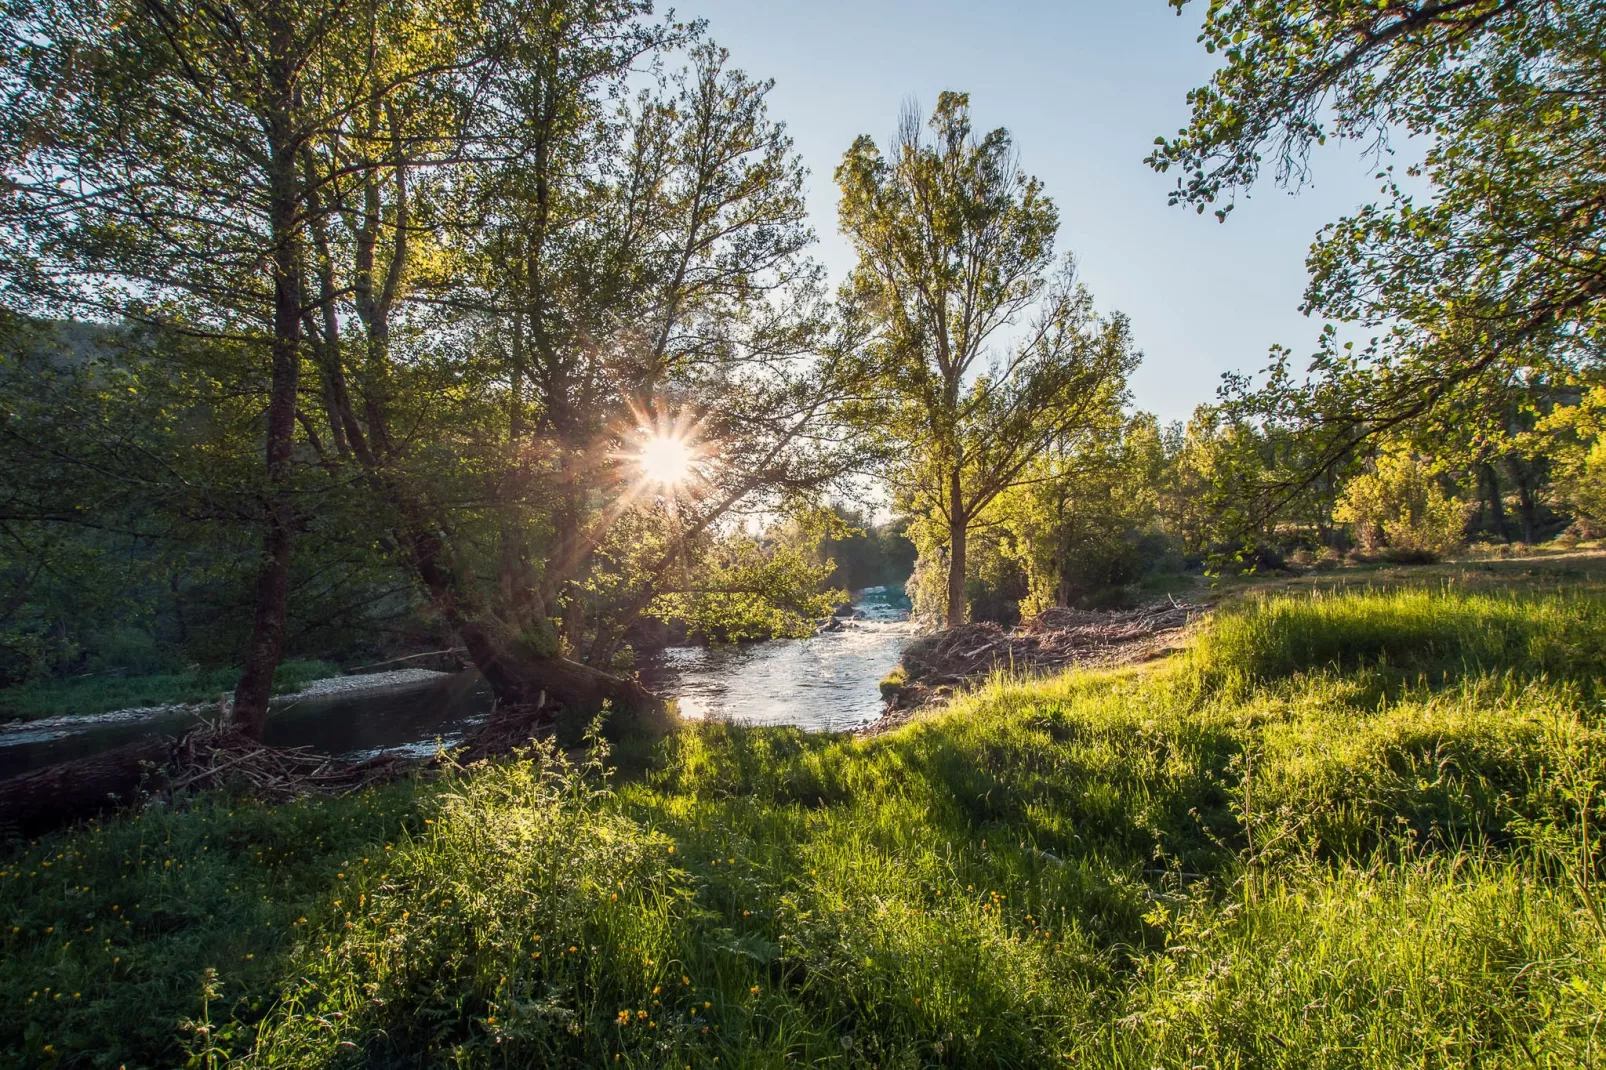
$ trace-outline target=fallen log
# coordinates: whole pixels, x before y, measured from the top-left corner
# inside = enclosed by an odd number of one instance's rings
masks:
[[[29,837],[72,822],[92,817],[112,808],[130,804],[138,798],[142,788],[161,788],[172,758],[175,741],[169,737],[157,736],[139,740],[90,757],[73,760],[0,782],[0,836]]]
[[[376,663],[345,670],[345,675],[362,675],[386,671],[399,667],[414,667],[413,663],[433,659],[433,664],[443,664],[450,667],[447,671],[459,671],[466,662],[467,651],[461,647],[451,647],[443,650],[424,652],[390,659]]]

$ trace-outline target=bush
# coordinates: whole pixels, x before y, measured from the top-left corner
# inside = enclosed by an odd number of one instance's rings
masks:
[[[1397,450],[1378,457],[1371,472],[1350,479],[1333,514],[1336,520],[1353,526],[1356,540],[1364,551],[1377,551],[1386,547],[1397,552],[1442,555],[1462,542],[1467,514],[1466,504],[1445,494],[1433,472],[1409,452]]]

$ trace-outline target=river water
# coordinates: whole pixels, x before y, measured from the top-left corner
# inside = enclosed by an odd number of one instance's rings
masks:
[[[661,694],[674,697],[683,718],[763,725],[792,725],[819,731],[849,730],[874,722],[883,712],[877,684],[895,666],[904,647],[914,636],[901,590],[878,588],[862,592],[849,619],[814,637],[736,645],[670,648],[644,656],[640,671],[644,683]],[[346,757],[367,757],[385,751],[430,754],[439,745],[451,746],[491,713],[491,691],[472,669],[410,688],[287,702],[272,709],[264,734],[265,743],[280,746],[309,746],[321,752]],[[67,760],[88,756],[154,732],[176,735],[199,721],[195,713],[173,713],[131,722],[0,730],[0,779]]]

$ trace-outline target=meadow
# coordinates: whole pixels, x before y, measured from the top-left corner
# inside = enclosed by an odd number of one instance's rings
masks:
[[[17,1066],[614,1066],[1581,1067],[1595,1064],[1606,1012],[1606,910],[1599,887],[1606,776],[1606,594],[1593,582],[1495,584],[1444,578],[1431,585],[1293,589],[1247,596],[1220,612],[1181,653],[1149,666],[1031,681],[998,679],[939,714],[874,739],[692,724],[664,738],[568,754],[547,750],[345,796],[273,806],[212,792],[14,847],[0,865],[0,1061]]]

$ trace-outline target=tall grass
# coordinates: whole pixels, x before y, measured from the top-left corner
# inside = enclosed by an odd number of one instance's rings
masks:
[[[1255,684],[1309,671],[1370,669],[1441,683],[1453,678],[1499,673],[1579,681],[1594,686],[1606,670],[1606,597],[1585,593],[1459,592],[1449,588],[1428,591],[1420,588],[1256,598],[1218,619],[1195,655],[1200,668],[1224,682]]]
[[[269,808],[218,794],[20,847],[0,868],[0,1005],[0,1053],[19,1065],[632,1066],[1574,1067],[1592,1064],[1606,1012],[1606,953],[1595,886],[1606,762],[1600,704],[1585,673],[1552,671],[1548,643],[1584,644],[1601,607],[1558,596],[1525,618],[1514,600],[1435,592],[1414,603],[1381,593],[1248,606],[1208,628],[1193,654],[1161,669],[996,682],[939,716],[872,741],[713,724],[688,727],[632,760],[639,772],[608,777],[551,751],[338,799]],[[1310,634],[1342,635],[1348,619],[1368,654],[1349,662]],[[1400,665],[1421,634],[1440,636],[1429,661]],[[1485,613],[1502,640],[1456,623]]]

